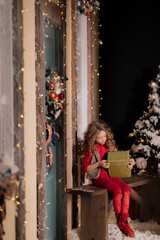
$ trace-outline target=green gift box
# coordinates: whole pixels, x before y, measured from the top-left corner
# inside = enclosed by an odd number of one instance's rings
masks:
[[[107,159],[110,164],[109,169],[108,167],[109,175],[112,177],[121,177],[119,178],[127,177],[131,177],[131,171],[127,166],[129,163],[130,158],[129,151],[129,150],[125,151],[120,151],[108,152],[108,157]]]

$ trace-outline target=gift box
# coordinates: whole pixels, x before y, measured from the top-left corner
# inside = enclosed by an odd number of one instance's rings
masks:
[[[107,159],[110,164],[109,169],[108,167],[109,175],[112,177],[121,177],[119,178],[127,177],[131,177],[131,170],[127,167],[129,163],[130,157],[129,150],[125,151],[120,151],[108,152],[108,157]]]

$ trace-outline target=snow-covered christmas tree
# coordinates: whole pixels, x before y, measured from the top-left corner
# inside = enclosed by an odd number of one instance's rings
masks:
[[[130,152],[132,157],[136,160],[136,164],[138,169],[146,169],[147,165],[147,159],[151,160],[152,159],[159,162],[160,156],[160,74],[157,74],[156,78],[149,83],[149,88],[150,92],[148,98],[149,104],[146,111],[144,111],[142,116],[136,121],[133,131],[129,136],[135,138],[134,144],[131,146],[131,150]],[[160,70],[160,65],[159,68]]]

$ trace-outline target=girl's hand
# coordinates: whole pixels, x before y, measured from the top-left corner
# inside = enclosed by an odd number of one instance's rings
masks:
[[[102,160],[100,161],[99,162],[99,166],[107,169],[107,167],[108,169],[110,164],[105,160]]]
[[[131,158],[127,167],[131,170],[136,163],[133,158],[132,159]]]

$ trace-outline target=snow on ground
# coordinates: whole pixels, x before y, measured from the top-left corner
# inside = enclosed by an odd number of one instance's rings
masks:
[[[150,220],[146,222],[139,222],[139,220],[134,220],[133,222],[132,220],[132,225],[135,231],[135,235],[137,240],[160,240],[160,225],[156,222],[152,220]],[[135,238],[130,238],[123,235],[118,228],[116,224],[109,224],[108,229],[108,239],[111,240],[132,240]]]
[[[156,222],[152,220],[150,220],[146,222],[139,222],[139,220],[134,220],[133,222],[132,220],[132,225],[135,231],[136,239],[137,240],[160,240],[160,225]],[[116,224],[108,224],[108,240],[132,240],[135,238],[130,238],[123,235],[119,229]],[[80,240],[79,235],[79,229],[74,229],[70,232],[69,236],[69,240]],[[97,240],[99,240],[98,238]]]

